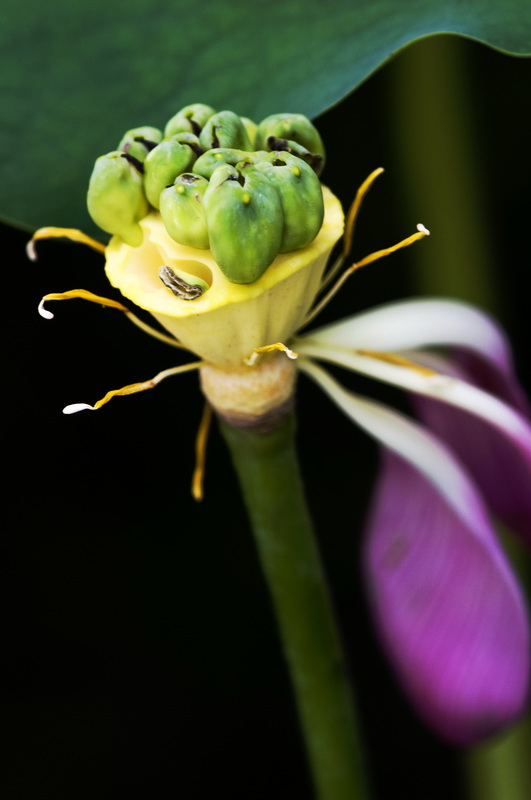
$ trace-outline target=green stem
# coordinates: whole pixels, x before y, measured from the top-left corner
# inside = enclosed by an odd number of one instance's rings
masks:
[[[290,418],[281,426],[267,435],[235,428],[221,422],[221,430],[229,446],[252,524],[259,555],[272,598],[291,676],[310,763],[319,800],[367,800],[352,696],[345,672],[343,658],[320,559],[304,497],[294,445],[294,419]]]
[[[531,721],[529,716],[519,724],[493,742],[472,749],[468,754],[467,760],[469,791],[470,800],[529,800],[529,788],[531,784],[531,766],[529,760],[529,744],[531,737]]]

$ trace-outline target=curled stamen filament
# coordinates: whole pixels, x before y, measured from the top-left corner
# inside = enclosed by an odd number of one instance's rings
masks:
[[[276,351],[280,351],[285,353],[287,357],[294,360],[298,358],[298,353],[290,349],[285,344],[278,342],[273,344],[262,346],[254,349],[251,355],[244,362],[249,366],[253,366],[256,362],[260,355]]]
[[[105,252],[106,246],[81,231],[76,229],[55,227],[44,227],[36,230],[26,247],[26,251],[29,259],[33,261],[37,260],[37,255],[35,246],[35,242],[39,240],[51,238],[66,238],[72,241],[88,245],[99,252]]]
[[[76,289],[60,293],[49,293],[42,298],[39,304],[38,310],[40,315],[46,319],[53,319],[54,315],[44,307],[45,302],[52,300],[53,301],[73,299],[77,298],[82,299],[122,311],[131,322],[146,333],[159,340],[178,348],[188,350],[182,344],[172,337],[157,330],[143,321],[134,314],[125,306],[119,302],[93,293],[83,289]]]
[[[76,413],[83,410],[97,410],[110,401],[113,397],[128,395],[154,388],[163,380],[171,376],[189,371],[196,370],[205,365],[205,361],[197,361],[164,370],[159,373],[149,380],[142,382],[127,385],[119,389],[111,390],[102,398],[93,405],[82,403],[76,403],[68,405],[63,409],[63,414],[69,414]]]

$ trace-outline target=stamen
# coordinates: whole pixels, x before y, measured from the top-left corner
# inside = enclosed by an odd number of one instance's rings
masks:
[[[285,353],[287,357],[294,360],[298,358],[298,353],[290,349],[282,343],[278,342],[273,344],[268,345],[257,348],[255,348],[249,358],[245,359],[245,363],[249,366],[253,366],[256,362],[261,354],[263,354],[275,351],[281,351]]]
[[[355,264],[350,269],[354,272],[354,267],[357,269],[382,258],[430,235],[430,231],[426,229],[424,225],[418,223],[417,228],[417,233],[413,234],[405,239],[390,247],[374,252]]]
[[[330,290],[312,310],[307,315],[299,329],[299,330],[315,318],[335,295],[350,276],[360,268],[366,265],[382,258],[430,235],[430,232],[421,224],[417,224],[417,232],[394,245],[380,250],[370,254],[358,262],[355,263],[345,271]]]
[[[344,234],[342,251],[331,268],[325,276],[321,284],[320,291],[324,289],[336,275],[343,265],[351,249],[355,225],[362,202],[365,196],[378,176],[384,172],[384,168],[377,168],[368,176],[359,188],[347,214]]]
[[[345,259],[351,249],[355,224],[363,200],[368,191],[378,176],[384,172],[384,168],[377,168],[370,174],[358,189],[356,195],[347,215],[344,234],[342,255]]]
[[[212,408],[206,401],[204,408],[202,417],[197,434],[195,447],[196,459],[196,463],[192,479],[192,496],[198,502],[202,501],[204,495],[203,490],[203,486],[206,458],[206,448],[212,417]]]
[[[128,309],[120,303],[114,300],[100,296],[83,289],[77,289],[59,293],[49,293],[42,298],[39,304],[39,312],[45,319],[51,319],[55,316],[44,308],[44,303],[50,300],[65,300],[79,298],[105,306],[112,307],[122,311],[128,314]]]
[[[174,338],[157,330],[140,319],[127,308],[120,303],[111,299],[100,296],[83,289],[77,289],[68,291],[61,293],[51,293],[44,296],[41,300],[38,307],[39,314],[46,319],[53,319],[54,315],[44,307],[44,303],[50,300],[65,300],[79,298],[105,306],[115,308],[123,312],[128,319],[135,325],[146,333],[161,341],[174,347],[188,351],[188,349]]]
[[[37,255],[35,246],[35,242],[42,239],[57,238],[66,238],[72,241],[88,245],[99,252],[105,252],[106,246],[91,237],[76,229],[55,227],[43,227],[34,232],[32,237],[26,246],[26,252],[29,259],[33,261],[37,260]]]
[[[431,376],[440,375],[437,371],[423,366],[404,357],[393,353],[384,352],[365,349],[359,349],[355,351],[358,355],[375,359],[394,365],[406,368],[417,372],[426,376]]]
[[[68,405],[63,409],[63,414],[70,414],[85,410],[97,410],[110,401],[113,397],[120,396],[124,396],[144,391],[153,388],[166,378],[174,375],[198,369],[206,364],[203,360],[182,365],[162,371],[148,381],[127,385],[119,389],[111,390],[101,399],[96,402],[93,406],[83,403],[76,403]]]

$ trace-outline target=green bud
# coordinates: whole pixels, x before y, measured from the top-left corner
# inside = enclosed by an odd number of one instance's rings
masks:
[[[160,212],[167,231],[171,238],[178,243],[183,245],[201,249],[209,249],[209,238],[203,204],[203,198],[209,183],[205,178],[194,173],[184,173],[179,175],[173,185],[163,190],[160,195]]]
[[[97,158],[90,180],[87,196],[87,204],[89,213],[95,223],[106,232],[119,236],[129,245],[135,247],[142,243],[143,233],[138,221],[148,214],[149,207],[143,192],[142,177],[135,165],[129,161],[129,155],[118,150]]]
[[[122,138],[118,146],[117,150],[123,151],[143,162],[150,150],[158,144],[162,138],[162,133],[159,129],[149,126],[144,126],[128,130]]]
[[[227,164],[234,166],[241,162],[254,163],[269,154],[265,151],[260,151],[254,152],[231,148],[217,148],[208,150],[195,161],[194,172],[210,179],[215,169],[222,165]]]
[[[209,118],[199,137],[202,146],[204,150],[215,148],[234,148],[249,151],[253,149],[252,145],[241,118],[232,111],[221,111]]]
[[[209,118],[216,113],[214,108],[210,106],[202,104],[193,104],[184,107],[171,118],[166,125],[164,134],[166,138],[181,132],[187,132],[192,133],[198,136]]]
[[[281,149],[274,142],[268,143],[269,138],[288,140],[302,146],[311,153],[322,157],[322,162],[318,174],[323,170],[325,158],[325,148],[319,133],[311,121],[301,114],[280,113],[265,118],[259,125],[256,133],[255,144],[256,148],[270,150]]]
[[[182,133],[163,141],[151,151],[146,158],[144,164],[145,175],[144,180],[145,193],[152,206],[158,209],[160,194],[167,187],[173,184],[178,175],[191,169],[195,162],[197,157],[196,153],[189,143],[180,143],[181,137],[190,137],[198,143],[197,137],[192,134],[186,134]]]
[[[299,158],[287,152],[282,151],[269,154],[255,165],[257,170],[265,174],[277,191],[281,201],[284,220],[284,225],[280,252],[289,252],[306,246],[315,238],[322,226],[324,215],[324,207],[322,189],[317,175],[310,166]]]
[[[279,195],[267,177],[252,165],[247,165],[239,170],[229,165],[224,165],[214,171],[204,198],[204,205],[212,253],[221,270],[231,282],[246,284],[256,281],[273,261],[278,253],[282,239],[283,221],[282,209]]]

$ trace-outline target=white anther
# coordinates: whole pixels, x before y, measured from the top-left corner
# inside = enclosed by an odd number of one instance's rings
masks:
[[[79,412],[85,410],[94,410],[94,407],[88,404],[82,403],[74,403],[67,406],[63,408],[63,414],[67,414],[67,415]]]
[[[37,261],[37,254],[34,240],[30,239],[26,245],[26,253],[28,258],[33,261]]]
[[[417,224],[417,231],[424,234],[428,236],[430,235],[430,231],[422,224],[421,223]]]
[[[45,308],[44,307],[44,300],[45,299],[41,300],[38,307],[38,311],[41,316],[46,319],[53,319],[54,317],[53,313],[52,313]]]

